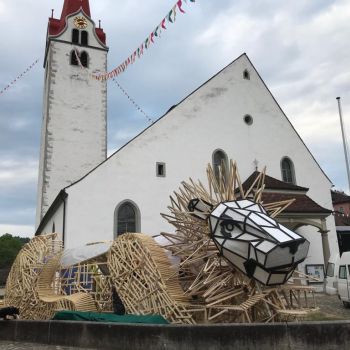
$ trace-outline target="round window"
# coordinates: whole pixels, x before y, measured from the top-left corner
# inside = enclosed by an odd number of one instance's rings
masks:
[[[253,124],[253,120],[252,116],[248,115],[246,115],[245,117],[244,115],[244,119],[243,117],[245,123],[248,125],[252,125]]]

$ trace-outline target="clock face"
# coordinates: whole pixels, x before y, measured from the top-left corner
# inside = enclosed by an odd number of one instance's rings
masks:
[[[79,16],[74,18],[74,25],[79,29],[83,29],[87,28],[88,24],[87,20],[83,17],[79,17]]]

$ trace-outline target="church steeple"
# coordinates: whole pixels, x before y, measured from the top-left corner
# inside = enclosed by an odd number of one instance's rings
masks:
[[[82,9],[85,14],[89,17],[91,17],[90,11],[89,0],[65,0],[64,3],[62,12],[61,16],[61,20],[65,20],[66,17],[71,14],[75,13],[79,10]]]
[[[64,0],[62,12],[60,18],[49,18],[44,64],[45,75],[43,117],[39,171],[37,215],[37,225],[39,223],[55,199],[60,190],[76,181],[106,159],[107,125],[107,82],[91,79],[92,75],[107,71],[107,55],[106,36],[102,28],[98,27],[92,19],[88,0]],[[81,69],[80,65],[86,68]]]
[[[50,19],[49,17],[48,34],[50,36],[57,36],[61,34],[65,30],[67,25],[66,21],[69,16],[74,14],[80,11],[82,11],[85,16],[91,19],[91,14],[90,9],[89,0],[64,0],[62,12],[60,18],[53,18],[53,15]],[[98,38],[102,44],[106,45],[106,36],[102,28],[98,27],[95,27],[95,32]]]

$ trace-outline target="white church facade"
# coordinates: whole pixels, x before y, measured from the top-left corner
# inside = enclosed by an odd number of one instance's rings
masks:
[[[105,44],[105,34],[101,28],[96,28],[95,24],[90,17],[89,0],[79,1],[65,1],[60,19],[50,18],[49,22],[44,63],[45,71],[45,78],[43,112],[37,205],[37,225],[60,190],[70,184],[72,180],[80,178],[95,166],[106,159],[107,149],[107,82],[91,79],[86,71],[81,69],[77,62],[77,53],[82,63],[89,72],[97,74],[106,71],[108,48]]]
[[[276,101],[246,54],[242,55],[205,83],[140,134],[106,159],[106,83],[92,80],[71,59],[71,52],[77,45],[72,42],[77,17],[85,19],[88,25],[90,44],[84,48],[88,54],[87,70],[91,73],[107,70],[107,48],[96,34],[96,28],[88,10],[79,6],[78,10],[72,5],[72,11],[63,13],[64,28],[53,36],[48,35],[48,46],[45,67],[47,75],[44,98],[44,118],[40,167],[37,235],[54,231],[60,234],[66,247],[71,248],[91,242],[112,240],[124,232],[142,232],[153,236],[165,232],[172,232],[173,228],[161,217],[160,213],[166,213],[170,194],[179,187],[182,181],[191,177],[206,182],[206,165],[211,162],[216,167],[219,160],[233,159],[237,161],[242,181],[249,178],[257,168],[261,170],[266,165],[270,183],[266,185],[269,196],[292,197],[297,198],[295,209],[280,216],[280,221],[294,229],[311,242],[309,255],[303,265],[323,265],[328,259],[330,254],[339,251],[334,220],[332,214],[331,183]],[[77,3],[82,2],[66,0],[64,5]],[[82,3],[88,7],[88,0]]]

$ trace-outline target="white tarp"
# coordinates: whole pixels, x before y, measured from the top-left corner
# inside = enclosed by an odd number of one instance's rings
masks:
[[[61,259],[61,267],[66,268],[75,265],[100,256],[108,252],[112,246],[113,242],[109,242],[105,243],[98,243],[74,248],[65,250]],[[172,255],[170,251],[166,250],[165,252],[170,261],[171,265],[176,266],[180,265],[180,259],[177,257]],[[164,247],[170,243],[164,236],[159,235],[152,238],[161,246]]]
[[[173,255],[172,254],[169,250],[166,249],[166,246],[171,244],[171,242],[161,235],[157,235],[152,237],[159,245],[165,249],[165,252],[172,266],[178,267],[181,261],[181,259],[180,258]]]
[[[113,242],[106,243],[98,243],[65,250],[61,259],[61,264],[63,268],[67,268],[71,266],[75,265],[100,256],[108,252]]]

